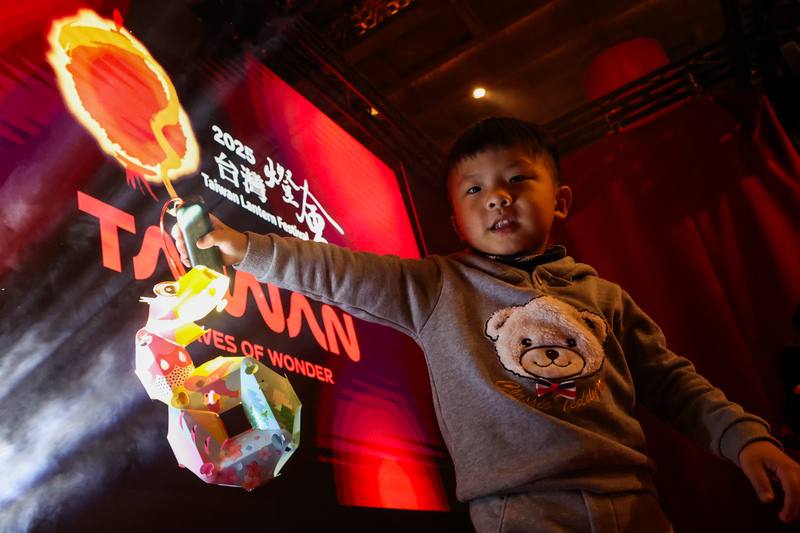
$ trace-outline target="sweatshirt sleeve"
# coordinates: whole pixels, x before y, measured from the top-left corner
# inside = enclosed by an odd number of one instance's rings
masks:
[[[683,433],[719,456],[726,458],[739,466],[739,453],[744,446],[754,441],[767,440],[782,449],[780,441],[771,436],[768,423],[758,416],[745,412],[741,406],[728,400],[722,391],[696,372],[694,365],[687,359],[677,355],[668,349],[662,330],[634,302],[628,294],[622,291],[622,308],[620,320],[621,342],[633,376],[638,401]]]
[[[353,251],[336,245],[314,242],[271,234],[263,235],[248,231],[248,246],[243,260],[234,267],[252,274],[261,282],[268,282],[281,288],[301,293],[313,299],[334,305],[357,317],[390,326],[416,337],[431,314],[441,292],[442,280],[440,269],[434,261],[423,259],[405,259],[395,256]]]

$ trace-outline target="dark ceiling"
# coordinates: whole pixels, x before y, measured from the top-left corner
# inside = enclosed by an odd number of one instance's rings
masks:
[[[620,42],[639,37],[657,38],[671,61],[678,60],[723,36],[725,27],[719,0],[367,0],[351,1],[329,0],[316,3],[305,15],[312,24],[369,83],[401,114],[444,150],[459,132],[479,118],[490,115],[510,115],[541,123],[548,123],[587,102],[581,80],[589,64],[599,53]],[[488,94],[478,101],[471,96],[473,87],[484,86]]]

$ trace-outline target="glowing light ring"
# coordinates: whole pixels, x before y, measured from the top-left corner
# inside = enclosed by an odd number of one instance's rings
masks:
[[[301,404],[288,379],[249,357],[218,357],[196,368],[185,347],[203,334],[204,330],[194,322],[215,309],[222,310],[229,278],[199,265],[179,278],[177,282],[159,283],[154,289],[156,298],[141,298],[150,305],[148,323],[136,333],[136,373],[151,398],[164,402],[169,406],[169,426],[167,438],[180,465],[186,467],[207,483],[242,487],[250,491],[275,477],[297,448],[300,441]],[[219,416],[241,405],[251,426],[248,430],[232,436]]]
[[[163,182],[174,198],[169,181],[197,170],[199,162],[199,148],[187,115],[180,105],[175,89],[168,75],[142,44],[122,26],[118,27],[114,21],[104,19],[89,9],[82,9],[75,15],[54,21],[48,36],[50,47],[47,58],[55,72],[61,92],[69,109],[78,120],[96,139],[103,150],[116,159],[127,169],[141,170],[145,179],[152,182]],[[166,100],[166,106],[151,117],[149,125],[158,145],[164,153],[164,159],[156,165],[146,163],[130,151],[136,147],[124,147],[110,138],[105,125],[100,123],[83,102],[72,74],[68,67],[76,50],[81,47],[115,49],[132,54],[143,61],[146,67],[157,79]],[[178,125],[186,142],[184,155],[180,156],[166,138],[164,127]],[[117,102],[105,102],[111,106]],[[120,87],[120,91],[125,91],[126,87]]]

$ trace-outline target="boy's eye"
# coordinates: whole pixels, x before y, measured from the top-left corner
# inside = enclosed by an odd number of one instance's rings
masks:
[[[473,194],[478,192],[479,190],[480,192],[480,187],[478,186],[473,186],[466,190],[467,195],[468,194]]]
[[[512,183],[522,181],[525,179],[525,176],[521,175],[515,175],[510,178],[509,181],[510,182]]]

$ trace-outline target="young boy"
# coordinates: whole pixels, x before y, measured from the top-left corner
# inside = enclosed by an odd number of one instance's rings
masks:
[[[689,361],[670,352],[659,329],[619,286],[600,278],[590,266],[575,262],[561,246],[547,246],[552,225],[567,218],[573,192],[559,182],[557,156],[536,126],[516,119],[494,118],[477,123],[457,140],[447,159],[445,171],[454,227],[469,249],[459,253],[416,260],[370,254],[275,235],[243,234],[214,219],[215,229],[197,242],[201,248],[218,246],[225,262],[274,284],[338,306],[357,317],[395,327],[413,337],[425,351],[439,426],[455,465],[458,499],[469,502],[472,521],[478,531],[672,531],[671,525],[659,507],[652,480],[653,464],[646,456],[643,431],[634,416],[635,403],[641,401],[705,447],[741,466],[763,502],[774,499],[769,478],[777,477],[786,495],[780,518],[788,522],[800,514],[800,466],[782,453],[763,419],[745,412],[697,374]],[[184,262],[186,249],[173,229]]]

